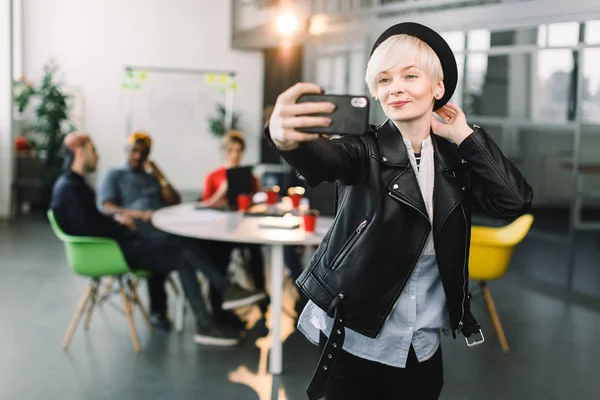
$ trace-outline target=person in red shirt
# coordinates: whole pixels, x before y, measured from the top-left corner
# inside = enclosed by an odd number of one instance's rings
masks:
[[[227,208],[227,186],[226,169],[240,167],[246,145],[244,137],[241,132],[233,130],[224,135],[222,146],[225,161],[221,167],[210,172],[205,179],[202,200],[202,204],[207,207],[218,208]],[[249,269],[256,288],[265,288],[264,265],[264,259],[259,245],[244,245],[250,251]],[[213,242],[209,250],[210,258],[224,271],[228,268],[231,251],[240,244],[221,242]],[[221,298],[217,290],[211,290],[211,303],[216,319],[239,328],[243,326],[234,313],[223,311],[221,307]],[[259,191],[259,180],[254,176],[254,193]],[[260,304],[263,315],[266,311],[268,301]]]
[[[241,132],[233,130],[227,133],[223,139],[224,164],[219,168],[213,171],[205,178],[204,187],[202,198],[202,202],[209,207],[227,207],[227,187],[226,170],[229,168],[235,168],[240,166],[245,148],[245,139]],[[254,177],[254,193],[258,192],[259,188],[258,178]]]

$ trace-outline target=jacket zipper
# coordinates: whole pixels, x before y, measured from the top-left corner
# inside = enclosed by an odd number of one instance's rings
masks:
[[[331,265],[331,270],[335,270],[337,268],[336,264],[337,264],[339,260],[343,259],[343,258],[353,245],[356,241],[363,230],[366,226],[369,220],[364,219],[359,225],[350,237],[343,246],[334,259]]]

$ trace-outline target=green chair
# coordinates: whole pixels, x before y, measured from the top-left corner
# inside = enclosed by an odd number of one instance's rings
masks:
[[[63,342],[63,349],[67,348],[83,314],[87,312],[85,329],[89,329],[93,310],[103,299],[98,299],[101,279],[110,278],[104,290],[104,299],[111,293],[113,281],[118,280],[133,346],[136,352],[140,352],[140,346],[133,318],[133,310],[135,306],[139,308],[150,330],[152,329],[148,314],[137,293],[136,286],[136,280],[132,278],[132,272],[129,268],[121,250],[116,241],[107,238],[74,236],[68,235],[61,229],[56,220],[52,210],[48,210],[47,216],[54,233],[64,243],[67,260],[76,274],[92,279],[84,293],[77,310],[71,322]],[[149,273],[142,271],[137,271],[133,274],[138,277],[147,277]]]

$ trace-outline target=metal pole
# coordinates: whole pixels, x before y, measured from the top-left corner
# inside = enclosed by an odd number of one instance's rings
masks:
[[[229,75],[232,80],[231,84],[226,90],[225,126],[225,132],[230,131],[233,127],[233,118],[234,96],[234,90],[232,86],[236,85],[236,80],[235,75]]]
[[[579,226],[581,202],[580,200],[581,182],[580,172],[581,152],[582,118],[583,82],[584,78],[583,73],[583,49],[579,49],[577,56],[578,62],[575,119],[575,124],[573,138],[573,149],[572,166],[573,188],[570,217],[569,232],[567,270],[567,290],[571,292],[573,288],[575,255],[576,249],[576,236]]]

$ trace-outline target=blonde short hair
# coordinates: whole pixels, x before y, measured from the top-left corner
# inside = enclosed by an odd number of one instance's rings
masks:
[[[241,131],[235,130],[231,130],[224,136],[222,142],[222,146],[223,150],[229,150],[234,143],[239,143],[243,152],[245,149],[245,139]]]
[[[403,61],[409,59],[414,59],[418,60],[419,67],[425,71],[436,84],[443,79],[443,71],[439,57],[427,43],[413,36],[405,34],[398,34],[390,37],[380,44],[375,50],[370,58],[365,75],[365,80],[373,97],[376,97],[377,77],[378,74],[391,68]]]

